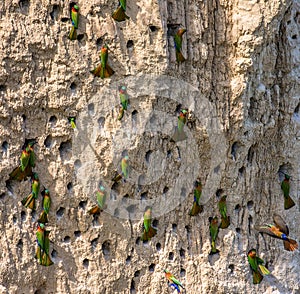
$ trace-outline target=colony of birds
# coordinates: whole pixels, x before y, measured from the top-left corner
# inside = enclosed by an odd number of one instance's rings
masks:
[[[36,203],[40,190],[40,181],[37,173],[33,171],[35,164],[36,158],[33,147],[36,142],[36,140],[26,141],[23,147],[20,159],[20,165],[13,170],[10,174],[10,179],[20,181],[26,180],[29,176],[31,180],[31,193],[21,201],[25,207],[34,210],[36,209]],[[48,214],[50,209],[51,201],[49,189],[44,188],[41,193],[43,197],[42,204],[43,209],[37,222],[37,229],[36,233],[37,241],[37,247],[35,257],[42,266],[51,266],[53,263],[49,255],[49,250],[50,242],[49,237],[50,231],[45,228],[48,221]],[[298,249],[298,245],[296,241],[289,238],[289,230],[287,225],[280,215],[274,214],[273,219],[275,225],[267,224],[259,226],[255,226],[255,229],[272,237],[283,240],[285,250],[292,251]],[[209,226],[211,241],[211,248],[210,255],[217,254],[220,252],[216,245],[219,229],[227,229],[230,224],[230,216],[227,215],[226,195],[223,195],[218,202],[218,208],[221,216],[214,216],[209,219],[210,224]],[[262,280],[264,275],[270,274],[270,272],[264,265],[264,261],[259,258],[255,249],[252,249],[246,254],[253,274],[253,284],[259,284]],[[101,63],[90,72],[101,79],[108,78],[114,74],[114,70],[108,64],[108,46],[105,44],[101,49],[100,55]],[[148,241],[155,236],[158,229],[152,226],[152,207],[146,207],[144,215],[142,241]],[[184,131],[184,126],[187,122],[189,111],[186,109],[182,109],[178,117],[177,126],[174,134],[172,140],[176,142],[185,140],[187,137]],[[203,205],[199,204],[202,192],[202,186],[201,181],[197,179],[194,186],[194,199],[192,207],[189,214],[192,217],[196,216],[203,211]],[[107,194],[105,187],[100,186],[96,194],[97,204],[87,211],[92,215],[100,213],[105,207],[105,202]],[[284,199],[284,208],[289,209],[296,205],[290,196],[290,176],[284,173],[284,178],[281,183]],[[184,62],[185,58],[181,52],[182,44],[182,36],[187,30],[180,27],[174,36],[174,40],[176,59],[178,63]],[[73,4],[70,11],[72,23],[72,27],[69,36],[69,40],[76,40],[79,18],[79,5]],[[115,182],[125,181],[129,176],[129,158],[127,154],[121,161],[121,172],[116,174],[112,181]],[[125,86],[119,87],[120,101],[120,107],[118,120],[122,120],[129,103],[129,98]],[[113,19],[118,22],[124,21],[129,18],[126,14],[126,0],[119,0],[119,5],[112,15]],[[168,281],[168,285],[176,289],[178,293],[184,288],[181,282],[176,279],[166,268],[164,272]],[[76,126],[76,117],[68,117],[70,124],[75,130]]]

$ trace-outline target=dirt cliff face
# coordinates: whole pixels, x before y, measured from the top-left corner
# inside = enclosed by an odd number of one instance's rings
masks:
[[[299,50],[300,1],[191,0],[187,1],[127,1],[128,21],[116,23],[111,16],[119,1],[97,0],[79,1],[80,13],[77,41],[67,39],[71,26],[68,1],[3,0],[0,4],[0,158],[0,217],[1,221],[0,248],[0,293],[172,293],[162,271],[167,268],[184,284],[187,293],[300,293],[299,279],[300,261],[299,252],[284,252],[282,241],[257,234],[254,224],[272,223],[273,212],[281,214],[289,225],[291,237],[297,240],[300,232],[298,184],[300,171]],[[50,253],[54,265],[44,268],[35,260],[36,240],[36,223],[42,208],[42,195],[38,198],[36,213],[24,207],[20,201],[31,192],[30,181],[9,181],[9,174],[17,166],[24,141],[35,138],[38,143],[33,147],[37,156],[36,168],[42,185],[50,190],[52,201],[49,215]],[[220,195],[226,195],[231,223],[228,229],[220,230],[216,243],[220,253],[210,257],[209,217],[219,214],[217,205]],[[272,273],[259,285],[253,285],[246,254],[250,248],[256,248]],[[89,72],[100,63],[99,52],[104,43],[109,47],[108,63],[116,73],[104,81]],[[153,224],[158,228],[157,235],[147,242],[140,240],[143,214],[147,205],[153,208]],[[191,111],[185,129],[187,139],[179,142],[171,141],[179,112],[183,107]],[[203,184],[202,203],[205,210],[195,218],[188,215],[193,202],[193,183],[198,178]],[[284,210],[280,183],[283,173],[291,174],[291,196],[297,204],[289,210]],[[96,203],[96,191],[100,184],[104,186],[108,194],[106,208],[99,216],[92,217],[87,211]],[[179,27],[186,27],[182,51],[187,60],[180,65],[176,63],[173,36]],[[119,102],[118,88],[124,84],[127,88],[130,102],[122,120],[118,122]],[[129,156],[130,173],[128,179],[117,184],[112,181],[115,173],[121,171],[120,162],[125,155]],[[68,117],[76,117],[77,129],[71,129]]]

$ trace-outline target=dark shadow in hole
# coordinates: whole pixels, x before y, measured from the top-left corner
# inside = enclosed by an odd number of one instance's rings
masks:
[[[50,16],[53,21],[57,21],[58,20],[58,16],[60,11],[60,6],[55,4],[54,4],[52,8],[52,11],[50,12]]]
[[[50,148],[52,145],[52,136],[50,135],[48,135],[45,140],[44,143],[44,144],[46,148]]]
[[[156,265],[152,263],[151,265],[150,263],[149,270],[150,272],[154,272],[155,268]]]

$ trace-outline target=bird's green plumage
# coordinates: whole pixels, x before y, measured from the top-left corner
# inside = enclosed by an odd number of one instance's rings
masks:
[[[126,8],[125,11],[121,5],[113,12],[112,17],[114,20],[120,22],[130,18],[126,15],[126,12],[125,14]]]
[[[121,167],[122,173],[125,179],[126,178],[128,177],[128,156],[126,156],[122,159],[121,163]]]
[[[210,229],[211,241],[211,254],[213,254],[219,252],[219,251],[216,247],[215,241],[216,241],[218,235],[219,229],[219,224],[218,219],[217,217],[213,217],[215,218],[211,219],[209,229]]]
[[[40,184],[38,176],[35,172],[33,175],[32,186],[32,193],[35,199],[39,198],[38,197],[40,186]]]
[[[182,36],[186,31],[186,29],[182,29],[182,28],[178,30],[174,36],[175,49],[176,53],[176,58],[177,62],[181,62],[185,61],[184,55],[183,57],[181,50],[182,48]]]
[[[77,29],[78,29],[79,13],[78,14],[79,7],[76,5],[74,5],[71,11],[71,16],[72,24],[76,30]]]
[[[286,210],[294,206],[295,206],[295,202],[293,200],[290,196],[290,185],[289,181],[290,177],[289,175],[285,174],[285,178],[282,182],[281,184],[281,188],[283,192],[284,196],[284,207]]]
[[[124,9],[122,10],[126,11],[126,0],[119,0],[120,6]]]
[[[203,211],[203,207],[204,206],[200,205],[200,199],[202,192],[202,186],[201,182],[197,181],[196,180],[194,191],[194,200],[192,208],[190,211],[190,215],[193,216],[197,215],[197,214],[202,212]]]
[[[152,208],[148,207],[150,208],[147,208],[144,214],[143,227],[144,225],[144,231],[142,235],[142,239],[143,241],[147,241],[151,239],[152,237],[156,235],[157,231],[157,229],[153,228],[152,225]]]
[[[228,217],[227,214],[227,209],[226,200],[227,196],[225,195],[223,196],[222,196],[218,204],[219,211],[221,215],[221,223],[220,228],[224,229],[228,227],[230,223],[229,215]]]
[[[27,208],[31,208],[29,209],[35,210],[35,208],[36,208],[34,195],[31,192],[27,197],[23,198],[24,199],[20,202]]]
[[[50,194],[48,190],[45,190],[43,200],[43,208],[46,213],[49,214],[50,207],[51,205],[51,201]]]
[[[263,277],[262,273],[263,274],[266,275],[270,274],[269,270],[263,265],[264,263],[264,261],[256,255],[256,251],[255,249],[251,249],[248,253],[247,255],[248,261],[253,272],[253,284],[258,284],[262,281]]]
[[[96,193],[97,202],[99,207],[99,208],[103,209],[105,204],[106,198],[106,193],[104,187],[101,186],[99,190]]]
[[[126,91],[126,87],[124,86],[122,86],[120,90],[120,101],[123,109],[126,110],[127,110],[129,98],[128,99],[128,95]]]
[[[30,151],[29,147],[26,147],[26,149],[22,151],[22,152],[20,160],[21,171],[24,172],[24,171],[28,164],[30,159]]]

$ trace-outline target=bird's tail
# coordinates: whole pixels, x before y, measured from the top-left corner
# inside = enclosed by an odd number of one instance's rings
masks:
[[[124,110],[122,106],[119,111],[118,118],[118,120],[121,120],[122,119],[124,115]]]
[[[107,63],[104,71],[104,78],[108,78],[114,74],[114,71]]]
[[[176,49],[176,59],[178,63],[183,62],[186,60],[182,53],[180,52],[182,51],[177,51]]]
[[[47,214],[48,215],[44,209],[40,215],[39,219],[38,220],[39,223],[44,223],[42,224],[48,223],[48,218]]]
[[[196,216],[197,214],[202,212],[203,211],[203,207],[202,205],[198,205],[197,202],[194,201],[193,204],[192,209],[190,211],[189,215],[192,216]]]
[[[45,266],[49,266],[53,264],[53,262],[49,256],[46,252],[44,252],[42,258],[42,260],[41,265]]]
[[[177,291],[177,293],[180,293],[181,292],[179,286],[174,283],[169,284],[170,287],[174,287]]]
[[[32,170],[31,166],[27,165],[27,166],[23,172],[20,166],[19,166],[12,171],[9,175],[10,179],[12,180],[16,180],[21,181],[27,178],[27,177],[32,175]]]
[[[172,140],[176,142],[183,141],[187,138],[187,137],[183,129],[180,131],[177,126],[176,129],[172,138]]]
[[[258,265],[260,270],[263,275],[269,275],[270,273],[270,272],[266,267],[262,265]]]
[[[119,22],[124,21],[129,18],[126,14],[124,9],[120,6],[113,12],[112,17],[114,20]]]
[[[211,248],[210,255],[211,255],[219,253],[219,251],[216,247],[215,241],[212,241],[211,244]]]
[[[98,205],[96,205],[92,207],[88,212],[88,213],[92,215],[97,214],[98,214],[102,211],[101,210]]]
[[[35,205],[35,199],[33,193],[30,194],[21,201],[21,203],[27,208],[31,208],[29,209],[35,210],[36,206]]]
[[[295,240],[291,239],[286,240],[288,241],[283,241],[284,243],[284,249],[288,251],[294,251],[294,250],[298,249],[298,244]]]
[[[118,182],[122,179],[123,175],[122,177],[122,174],[119,174],[117,173],[112,180],[112,181],[117,183]]]
[[[151,226],[150,227],[148,232],[146,232],[146,231],[145,229],[142,236],[142,240],[144,241],[148,241],[149,240],[156,235],[157,231],[157,229]]]
[[[40,246],[38,244],[36,251],[36,253],[35,258],[40,262],[38,263],[42,264],[42,252],[40,251],[42,251]]]
[[[227,218],[222,217],[221,220],[220,228],[223,229],[227,228],[230,224],[230,217],[228,216],[225,217]]]
[[[284,198],[284,209],[287,209],[285,210],[289,209],[295,205],[295,203],[289,195],[288,196]]]
[[[75,27],[74,26],[73,24],[71,30],[69,34],[69,39],[72,40],[76,40],[77,38],[77,31]]]
[[[263,275],[258,271],[253,271],[253,284],[258,284],[262,281],[263,277]]]

